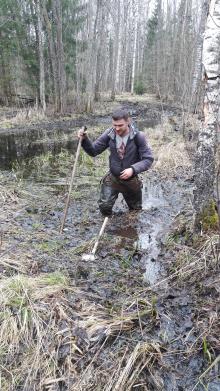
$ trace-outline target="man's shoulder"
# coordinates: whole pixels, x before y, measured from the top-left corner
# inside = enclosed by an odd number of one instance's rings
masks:
[[[147,142],[147,138],[145,132],[141,131],[138,128],[135,133],[134,140],[137,146],[139,147],[146,146]]]
[[[107,128],[103,134],[104,134],[110,138],[113,139],[115,139],[116,133],[115,135],[115,131],[113,127],[109,127],[111,128]]]
[[[138,136],[138,135],[140,132],[137,126],[133,121],[130,125],[130,138],[135,140]]]

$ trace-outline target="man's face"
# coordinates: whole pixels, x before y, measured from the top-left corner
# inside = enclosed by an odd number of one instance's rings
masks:
[[[128,120],[122,119],[118,120],[113,120],[113,126],[115,130],[116,133],[120,136],[121,136],[121,137],[126,135],[129,131],[129,118]]]

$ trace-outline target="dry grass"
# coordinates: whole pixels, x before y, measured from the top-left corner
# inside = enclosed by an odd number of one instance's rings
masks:
[[[16,126],[28,124],[35,122],[39,122],[45,120],[47,117],[45,113],[40,109],[36,107],[28,107],[24,109],[20,109],[15,116],[9,119],[5,116],[3,114],[0,120],[0,127],[5,128],[10,128]]]
[[[185,144],[183,141],[175,140],[176,141],[172,141],[165,146],[160,147],[158,153],[156,162],[154,166],[155,169],[160,171],[161,172],[166,172],[170,174],[175,174],[180,167],[183,170],[187,170],[192,168],[192,166],[185,148]]]
[[[105,342],[112,340],[112,345],[119,336],[130,332],[136,329],[136,324],[142,317],[151,316],[151,305],[143,302],[135,306],[130,303],[125,307],[121,313],[115,312],[111,313],[105,308],[94,301],[91,294],[89,299],[81,289],[69,285],[70,281],[64,274],[58,273],[42,274],[35,277],[30,277],[20,274],[0,280],[0,386],[3,391],[21,389],[25,391],[33,390],[40,391],[61,389],[57,386],[62,384],[70,390],[89,390],[89,384],[99,377],[102,371],[99,364],[94,374],[93,368],[94,364],[100,361]],[[159,344],[150,343],[139,343],[131,353],[132,345],[128,344],[124,352],[124,361],[121,363],[120,348],[110,366],[108,374],[111,378],[106,389],[123,390],[130,390],[133,383],[137,381],[143,369],[152,366],[156,358],[160,353]],[[67,294],[80,301],[73,305]],[[95,353],[95,357],[90,354],[91,348]]]
[[[162,177],[171,177],[181,173],[186,173],[192,170],[192,164],[186,147],[186,143],[183,136],[181,132],[175,132],[172,127],[167,118],[165,118],[162,123],[162,124],[153,129],[147,129],[146,134],[147,138],[155,156],[154,169],[159,172]]]
[[[148,94],[146,93],[142,95],[133,94],[133,95],[130,93],[124,93],[116,96],[116,98],[118,102],[123,102],[125,101],[143,103],[158,103],[160,102],[157,98],[155,94]]]
[[[127,360],[126,364],[123,369],[119,366],[113,376],[108,383],[104,389],[104,391],[129,391],[133,389],[134,384],[139,377],[142,372],[146,367],[150,374],[150,372],[155,362],[162,356],[159,343],[149,343],[138,343],[135,347],[132,353],[126,358]],[[154,376],[155,385],[158,389],[162,389],[161,379],[158,382]],[[147,384],[144,380],[135,387],[141,386],[147,390]]]
[[[41,391],[43,382],[49,378],[54,377],[56,370],[56,352],[49,348],[55,343],[58,330],[56,322],[56,316],[63,316],[61,303],[63,295],[63,290],[67,287],[68,281],[66,277],[59,273],[55,273],[39,276],[34,278],[21,275],[9,278],[3,278],[0,282],[0,321],[1,325],[0,330],[0,361],[1,371],[0,382],[2,390],[16,390],[22,385],[23,390],[35,389],[36,384],[39,380],[39,388]],[[54,335],[54,341],[50,339]]]

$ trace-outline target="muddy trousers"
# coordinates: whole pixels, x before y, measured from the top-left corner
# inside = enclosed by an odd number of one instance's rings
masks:
[[[102,178],[101,184],[100,197],[98,202],[101,213],[105,216],[111,216],[113,206],[120,192],[123,196],[130,210],[140,210],[142,207],[142,183],[140,179],[136,176],[128,180],[121,180],[115,177],[110,173],[109,173]]]

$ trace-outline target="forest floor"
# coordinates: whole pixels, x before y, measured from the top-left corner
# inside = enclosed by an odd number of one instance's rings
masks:
[[[55,155],[53,149],[44,147],[44,152],[25,160],[21,158],[8,169],[0,170],[0,222],[1,226],[0,255],[0,389],[4,391],[116,391],[141,390],[181,391],[220,390],[220,341],[219,308],[220,304],[219,237],[218,232],[206,232],[201,236],[196,236],[192,233],[194,176],[192,163],[199,120],[190,116],[183,120],[178,108],[162,105],[152,97],[118,97],[116,104],[107,103],[96,108],[93,115],[76,118],[64,118],[53,122],[51,118],[20,123],[11,115],[5,127],[6,109],[1,125],[2,141],[12,129],[16,140],[16,132],[53,129],[62,126],[63,130],[87,124],[91,135],[99,134],[108,126],[112,109],[119,105],[129,108],[140,127],[146,134],[155,156],[153,168],[143,175],[143,211],[129,213],[123,200],[119,197],[94,261],[87,262],[82,259],[82,254],[89,253],[103,221],[97,208],[100,180],[107,170],[108,160],[107,152],[94,159],[81,152],[79,165],[64,233],[59,232],[74,156],[65,148]],[[46,144],[51,147],[55,141],[51,140]],[[74,139],[76,134],[72,131],[69,135]]]

